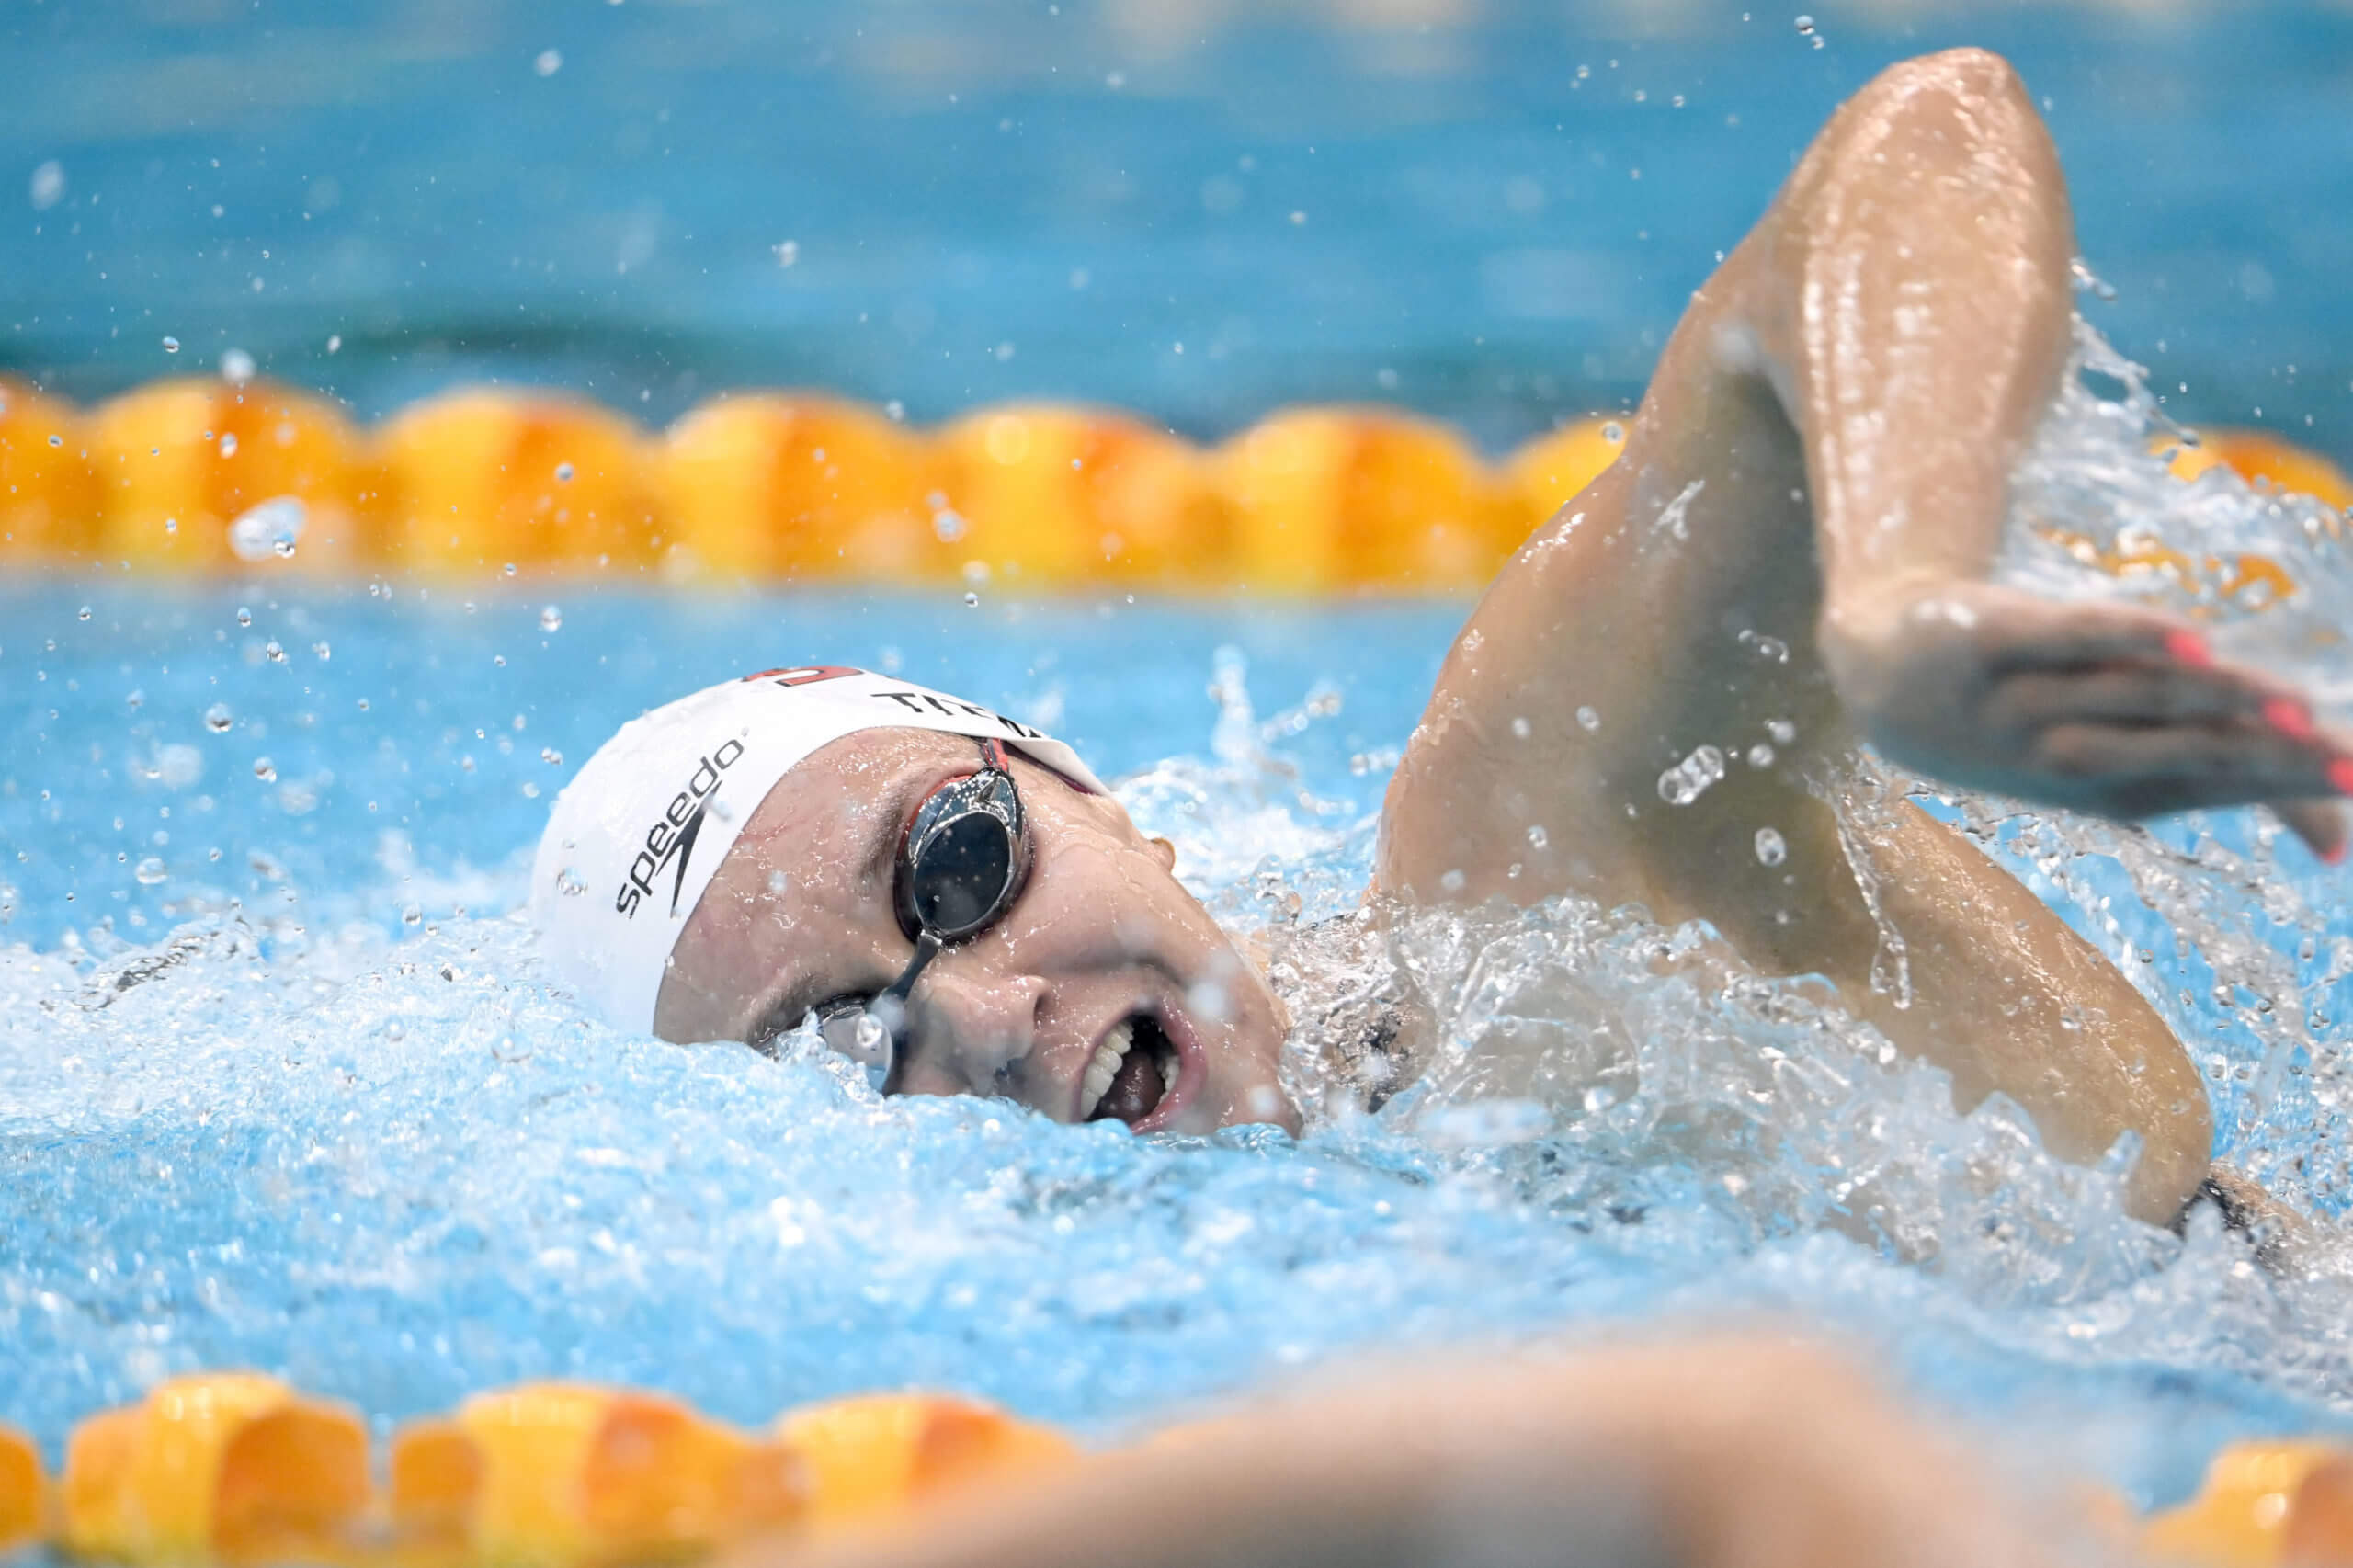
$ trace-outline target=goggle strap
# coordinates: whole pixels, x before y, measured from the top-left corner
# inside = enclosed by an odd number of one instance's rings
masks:
[[[880,995],[892,997],[904,1006],[917,979],[925,969],[942,949],[944,945],[938,937],[926,928],[918,935],[914,956],[908,968]]]

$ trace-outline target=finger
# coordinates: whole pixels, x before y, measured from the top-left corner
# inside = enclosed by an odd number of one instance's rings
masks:
[[[2284,702],[2279,714],[2309,733],[2311,724],[2300,703],[2260,684],[2217,677],[2221,671],[2145,665],[2120,665],[2100,669],[2065,673],[2040,672],[2017,675],[2002,682],[1985,700],[1983,716],[1991,727],[2027,732],[2061,722],[2148,723],[2264,719],[2268,702]]]
[[[2055,776],[2073,780],[2088,795],[2105,800],[2128,814],[2142,815],[2196,808],[2322,798],[2353,792],[2353,762],[2317,736],[2299,740],[2267,725],[2234,723],[2144,726],[2066,722],[2049,727],[2037,740],[2038,760]]]
[[[2074,668],[2131,660],[2201,668],[2213,664],[2212,653],[2202,635],[2171,614],[2134,605],[2029,600],[2021,598],[1981,615],[1977,636],[1990,645],[1990,662],[1996,676],[2014,671]]]
[[[2339,802],[2325,800],[2274,801],[2270,809],[2307,846],[2324,864],[2335,866],[2344,863],[2349,846],[2353,846],[2353,833],[2349,833],[2347,813]]]

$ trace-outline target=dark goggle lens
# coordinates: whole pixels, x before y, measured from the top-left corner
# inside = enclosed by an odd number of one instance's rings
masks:
[[[999,911],[1006,900],[1018,871],[1017,844],[1011,824],[989,811],[972,811],[943,824],[921,844],[909,869],[909,884],[915,915],[921,926],[949,939],[968,934],[983,925]]]

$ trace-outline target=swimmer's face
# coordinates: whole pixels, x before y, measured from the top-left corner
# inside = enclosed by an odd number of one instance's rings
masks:
[[[1140,834],[1116,801],[1084,791],[1017,753],[1011,761],[1033,850],[1029,874],[1016,902],[983,933],[939,954],[915,984],[896,1088],[905,1094],[973,1094],[1013,1098],[1063,1122],[1116,1117],[1141,1131],[1202,1132],[1234,1122],[1298,1123],[1277,1082],[1281,1030],[1276,1004],[1261,976],[1172,874],[1173,851]],[[893,911],[897,852],[909,818],[934,790],[979,768],[977,744],[962,736],[908,730],[867,730],[830,743],[784,775],[756,811],[683,930],[658,999],[654,1032],[669,1040],[735,1039],[758,1043],[798,1026],[813,1007],[881,991],[907,967],[914,950]],[[1108,1090],[1096,1098],[1087,1070],[1098,1056],[1120,1062]]]

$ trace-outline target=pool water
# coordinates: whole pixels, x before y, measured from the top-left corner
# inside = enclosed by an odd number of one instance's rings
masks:
[[[515,910],[548,799],[618,722],[679,691],[751,667],[821,656],[904,672],[1055,729],[1086,752],[1219,914],[1297,966],[1313,923],[1352,907],[1366,881],[1377,802],[1461,611],[1450,604],[1288,605],[801,593],[685,598],[574,583],[316,585],[288,567],[216,586],[88,578],[0,590],[0,1409],[56,1451],[73,1420],[182,1369],[256,1366],[357,1403],[385,1427],[502,1381],[562,1375],[658,1387],[745,1423],[818,1395],[907,1383],[969,1392],[1103,1438],[1340,1354],[1776,1312],[1883,1356],[1901,1379],[2038,1474],[2078,1466],[2154,1502],[2184,1494],[2216,1445],[2234,1435],[2353,1427],[2353,1291],[2342,1246],[2324,1244],[2305,1278],[2275,1279],[2210,1222],[2178,1239],[2118,1216],[2120,1171],[2056,1165],[2000,1100],[1957,1117],[1942,1079],[1785,984],[1708,971],[1689,932],[1573,903],[1419,920],[1385,957],[1445,1002],[1449,1050],[1379,1115],[1323,1114],[1299,1142],[1256,1129],[1195,1142],[1056,1125],[995,1101],[881,1100],[816,1051],[671,1046],[604,1028],[549,979]],[[2353,1199],[2340,1104],[2353,951],[2341,881],[2240,812],[2121,830],[1967,797],[1927,795],[1929,808],[1974,830],[2144,987],[2208,1070],[2222,1151],[2334,1225]],[[2263,544],[2335,585],[2317,514],[2219,475],[2180,487],[2140,450],[2146,400],[2129,381],[2123,399],[2072,398],[2040,450],[2020,513],[2096,484],[2132,523],[2218,548]],[[2222,615],[2222,634],[2336,692],[2342,596],[2270,615]],[[2068,593],[2111,588],[2027,540],[2009,569]],[[1498,1031],[1535,1044],[1561,1091],[1478,1049]],[[1294,992],[1313,1004],[1365,976],[1309,963]]]

